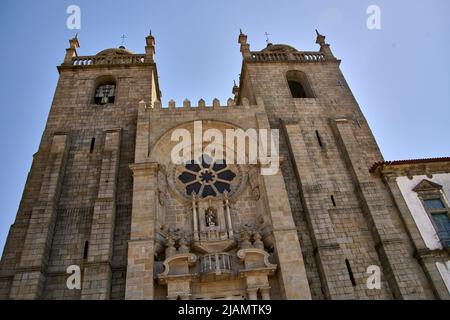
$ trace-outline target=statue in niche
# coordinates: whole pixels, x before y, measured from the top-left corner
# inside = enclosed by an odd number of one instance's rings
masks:
[[[210,207],[207,210],[206,208],[205,216],[206,222],[206,226],[210,227],[214,227],[217,225],[216,216],[216,211],[214,208]]]

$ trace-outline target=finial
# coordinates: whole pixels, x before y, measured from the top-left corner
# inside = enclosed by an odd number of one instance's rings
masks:
[[[240,31],[241,36],[243,33],[242,29],[241,28],[239,29]]]
[[[250,47],[248,43],[247,42],[247,35],[245,35],[242,31],[242,29],[240,29],[240,34],[238,38],[238,42],[241,46],[240,50],[244,58],[249,58],[251,54],[250,51]]]
[[[232,90],[232,94],[234,94],[236,96],[239,92],[239,87],[237,85],[235,80],[233,80],[233,85],[234,83]]]
[[[75,50],[80,47],[78,39],[78,33],[76,33],[75,37],[71,39],[69,39],[70,48]]]
[[[334,60],[335,58],[330,48],[330,45],[325,41],[326,37],[324,35],[320,34],[318,30],[316,29],[317,38],[316,39],[316,43],[320,45],[320,53],[321,51],[324,55],[325,59],[330,60]]]
[[[316,43],[322,46],[326,44],[325,41],[325,39],[326,37],[318,32],[317,28],[316,31],[317,36],[316,40]]]
[[[150,29],[149,35],[152,36],[152,30]]]

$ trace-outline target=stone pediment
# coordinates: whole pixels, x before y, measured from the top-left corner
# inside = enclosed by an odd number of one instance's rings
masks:
[[[418,193],[422,192],[426,192],[440,190],[442,189],[442,186],[438,184],[428,180],[424,179],[413,189],[413,191]]]

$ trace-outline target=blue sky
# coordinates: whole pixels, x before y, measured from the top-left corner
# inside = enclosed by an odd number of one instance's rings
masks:
[[[33,155],[37,151],[53,96],[58,76],[56,66],[62,62],[69,39],[76,31],[66,29],[67,7],[73,3],[81,8],[80,55],[92,55],[105,48],[120,46],[122,34],[127,34],[126,47],[135,52],[144,53],[145,37],[151,30],[156,39],[156,56],[164,105],[172,98],[179,104],[187,97],[194,103],[201,98],[210,101],[217,96],[223,103],[231,94],[232,83],[240,74],[241,58],[237,41],[239,28],[243,29],[253,50],[265,48],[265,32],[269,32],[271,42],[289,44],[300,50],[316,50],[314,29],[318,28],[327,38],[335,55],[342,60],[341,68],[372,129],[386,160],[446,156],[450,155],[449,141],[450,133],[450,0],[383,1],[379,0],[303,1],[220,0],[108,1],[39,1],[7,0],[0,4],[0,135],[0,202],[0,248],[3,248],[9,227],[14,220]],[[381,8],[381,30],[368,30],[366,8],[374,3]]]

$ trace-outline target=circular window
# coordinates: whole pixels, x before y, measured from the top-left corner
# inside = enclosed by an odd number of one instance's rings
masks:
[[[197,161],[193,160],[186,164],[178,178],[179,180],[185,187],[187,195],[191,196],[193,192],[203,198],[210,196],[216,196],[225,192],[231,192],[231,184],[237,175],[228,167],[225,160],[214,160],[205,154]]]

